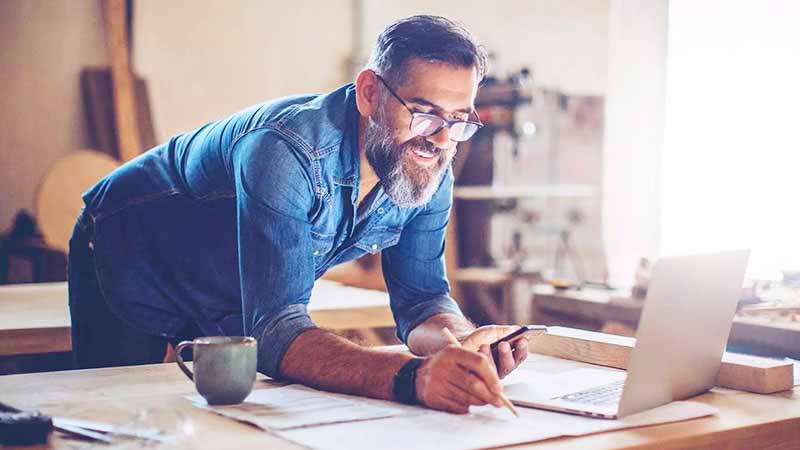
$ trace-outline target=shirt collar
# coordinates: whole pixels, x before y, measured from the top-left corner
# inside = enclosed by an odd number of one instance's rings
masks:
[[[351,83],[347,86],[344,103],[345,103],[346,124],[341,147],[339,154],[340,172],[334,179],[335,183],[340,185],[354,187],[359,182],[360,174],[360,158],[358,145],[359,125],[360,116],[356,104],[356,98],[355,85]]]

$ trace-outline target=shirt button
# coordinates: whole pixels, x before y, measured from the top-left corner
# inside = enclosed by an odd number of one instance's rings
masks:
[[[319,255],[319,251],[317,250],[318,251],[314,251],[313,254],[315,256]]]
[[[382,208],[380,208],[376,211],[380,214],[383,214],[384,213],[384,209]]]
[[[371,247],[373,250],[376,250],[378,246],[376,245],[378,244],[372,244]]]

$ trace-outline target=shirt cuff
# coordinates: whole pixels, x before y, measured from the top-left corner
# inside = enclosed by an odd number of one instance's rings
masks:
[[[307,306],[303,304],[291,304],[281,310],[267,321],[255,328],[253,334],[257,337],[258,349],[258,371],[275,379],[281,379],[280,368],[283,357],[291,344],[301,333],[310,329],[317,328],[307,312]],[[263,331],[258,329],[263,327]]]
[[[396,315],[397,329],[397,336],[402,342],[407,344],[408,335],[420,324],[432,316],[439,314],[451,314],[463,317],[463,314],[456,302],[450,297],[446,295],[439,295],[428,300],[417,303],[405,310],[401,313]]]

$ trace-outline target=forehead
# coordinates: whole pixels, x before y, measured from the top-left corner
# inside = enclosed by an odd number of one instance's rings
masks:
[[[414,103],[422,103],[429,102],[448,112],[464,111],[468,112],[472,109],[478,85],[477,70],[473,67],[461,67],[443,63],[425,61],[418,59],[412,59],[407,62],[404,84],[397,89],[399,95],[408,101]]]

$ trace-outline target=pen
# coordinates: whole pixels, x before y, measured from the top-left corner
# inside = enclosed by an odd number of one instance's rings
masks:
[[[513,413],[515,417],[519,417],[519,415],[515,408],[509,399],[502,393],[500,393],[499,396],[503,404]],[[450,331],[446,326],[442,331],[445,336],[450,342],[452,344],[460,347],[461,345],[457,338]]]

